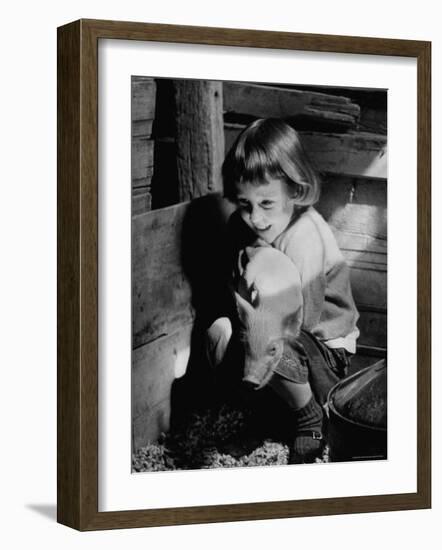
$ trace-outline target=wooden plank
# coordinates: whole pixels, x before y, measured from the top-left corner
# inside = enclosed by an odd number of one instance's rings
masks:
[[[224,159],[223,106],[222,82],[218,82],[199,80],[174,80],[176,104],[176,136],[178,177],[180,185],[180,201],[186,201],[201,196],[211,192],[222,191],[221,167]]]
[[[350,99],[360,107],[360,116],[358,126],[359,130],[372,132],[378,134],[387,134],[387,89],[359,88],[345,88],[344,92],[346,97]],[[327,86],[301,86],[297,85],[296,88],[307,91],[324,93],[328,95],[342,96],[343,92],[342,88],[335,88]]]
[[[133,194],[137,188],[150,187],[151,187],[152,183],[153,175],[153,166],[147,168],[147,173],[146,177],[141,178],[132,180],[132,188]],[[156,142],[155,144],[155,152],[157,149]]]
[[[337,173],[375,178],[387,178],[387,136],[367,133],[326,134],[302,132],[302,141],[312,161],[319,171]]]
[[[134,138],[132,141],[131,173],[131,179],[134,181],[149,177],[152,173],[154,162],[154,141],[149,139],[141,138]]]
[[[145,187],[150,188],[152,185],[152,175],[148,175],[148,176],[144,178],[138,179],[132,181],[132,193],[135,195],[138,189],[147,188]],[[148,170],[148,172],[152,171],[153,173],[153,170]]]
[[[380,348],[387,348],[387,312],[373,311],[359,309],[360,317],[358,323],[358,327],[360,331],[360,336],[358,340],[358,345],[361,345]]]
[[[132,104],[131,121],[138,121],[153,120],[155,115],[156,93],[156,84],[154,79],[152,78],[140,76],[132,76]]]
[[[150,187],[142,187],[133,189],[132,198],[132,216],[133,216],[145,213],[151,210],[152,202],[152,196],[150,192]]]
[[[355,233],[350,231],[337,229],[332,226],[333,233],[341,250],[352,251],[364,251],[368,253],[374,253],[387,255],[387,239],[375,237],[369,234],[363,234]]]
[[[341,250],[350,268],[350,274],[353,292],[356,301],[359,305],[386,308],[387,300],[387,190],[386,181],[335,176],[326,180],[323,185],[322,196],[317,208],[328,222],[332,229]]]
[[[338,134],[314,132],[300,132],[301,137],[305,148],[314,165],[318,171],[323,172],[370,178],[387,178],[387,136],[367,133],[356,133]],[[237,124],[225,124],[225,136],[226,150],[229,150],[236,138],[245,126]]]
[[[224,82],[223,88],[224,110],[226,114],[234,113],[259,118],[275,117],[280,118],[290,118],[294,123],[298,119],[309,119],[313,121],[332,122],[347,128],[356,126],[360,113],[359,106],[346,97],[302,90],[291,89],[280,87],[238,82]]]
[[[388,225],[387,222],[387,210],[369,205],[361,205],[349,203],[341,209],[337,209],[327,221],[333,227],[338,230],[356,234],[365,235],[380,240],[386,241]]]
[[[350,269],[350,277],[354,299],[359,306],[383,308],[387,308],[387,244],[385,240],[371,238],[366,235],[362,235],[336,232],[337,242]]]
[[[142,137],[149,138],[152,133],[153,124],[154,120],[152,119],[148,119],[150,120],[132,121],[132,137]]]
[[[132,274],[133,346],[137,347],[164,334],[169,334],[193,319],[193,311],[191,305],[191,288],[182,268],[182,225],[189,204],[186,203],[136,216],[132,219]]]
[[[190,353],[190,341],[193,324],[189,323],[181,327],[178,331],[156,340],[133,351],[132,360],[132,409],[133,439],[134,449],[156,440],[161,432],[165,432],[169,429],[170,411],[170,397],[172,384],[175,378],[184,374]]]
[[[350,267],[350,277],[352,288],[354,298],[358,305],[382,307],[387,308],[387,273],[386,266],[380,267],[376,265],[363,265],[351,262],[348,262]]]
[[[335,230],[374,237],[385,240],[387,236],[387,183],[385,179],[357,178],[336,174],[326,176],[322,182],[321,196],[316,208]]]

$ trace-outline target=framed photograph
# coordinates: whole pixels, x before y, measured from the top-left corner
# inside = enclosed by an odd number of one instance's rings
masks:
[[[431,506],[430,262],[431,46],[429,42],[91,20],[80,20],[58,28],[58,522],[80,530],[93,530],[427,508]]]

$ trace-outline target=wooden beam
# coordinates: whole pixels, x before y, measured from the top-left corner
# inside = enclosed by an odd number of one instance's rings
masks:
[[[333,123],[346,128],[355,127],[359,118],[360,112],[359,106],[346,97],[303,90],[297,90],[280,87],[238,82],[224,82],[223,87],[224,109],[225,114],[234,113],[259,118],[275,117],[280,118],[289,118],[294,121],[298,119],[308,119],[315,121]]]
[[[317,170],[323,172],[369,178],[387,178],[387,139],[385,135],[381,135],[366,133],[358,133],[334,134],[315,132],[300,132],[305,149]],[[245,126],[236,124],[225,124],[225,130],[226,150],[230,149],[235,139]]]
[[[223,112],[222,82],[218,82],[199,80],[174,80],[176,107],[176,135],[178,176],[180,185],[180,201],[186,201],[213,192],[218,192],[222,191],[221,168],[224,157]]]

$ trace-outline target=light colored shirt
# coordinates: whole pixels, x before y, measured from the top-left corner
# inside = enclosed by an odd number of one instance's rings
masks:
[[[350,272],[329,225],[313,207],[309,207],[297,218],[273,241],[272,246],[286,254],[294,263],[300,272],[304,305],[303,327],[331,348],[343,347],[353,354],[356,350],[356,343],[359,333],[356,323],[359,317],[352,294],[350,282]]]

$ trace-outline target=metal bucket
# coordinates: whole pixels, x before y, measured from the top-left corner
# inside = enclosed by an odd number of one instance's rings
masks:
[[[331,462],[362,460],[378,460],[387,458],[387,367],[384,359],[370,366],[341,381],[330,390],[328,397],[328,407],[329,415],[328,438],[330,450],[330,458]]]

